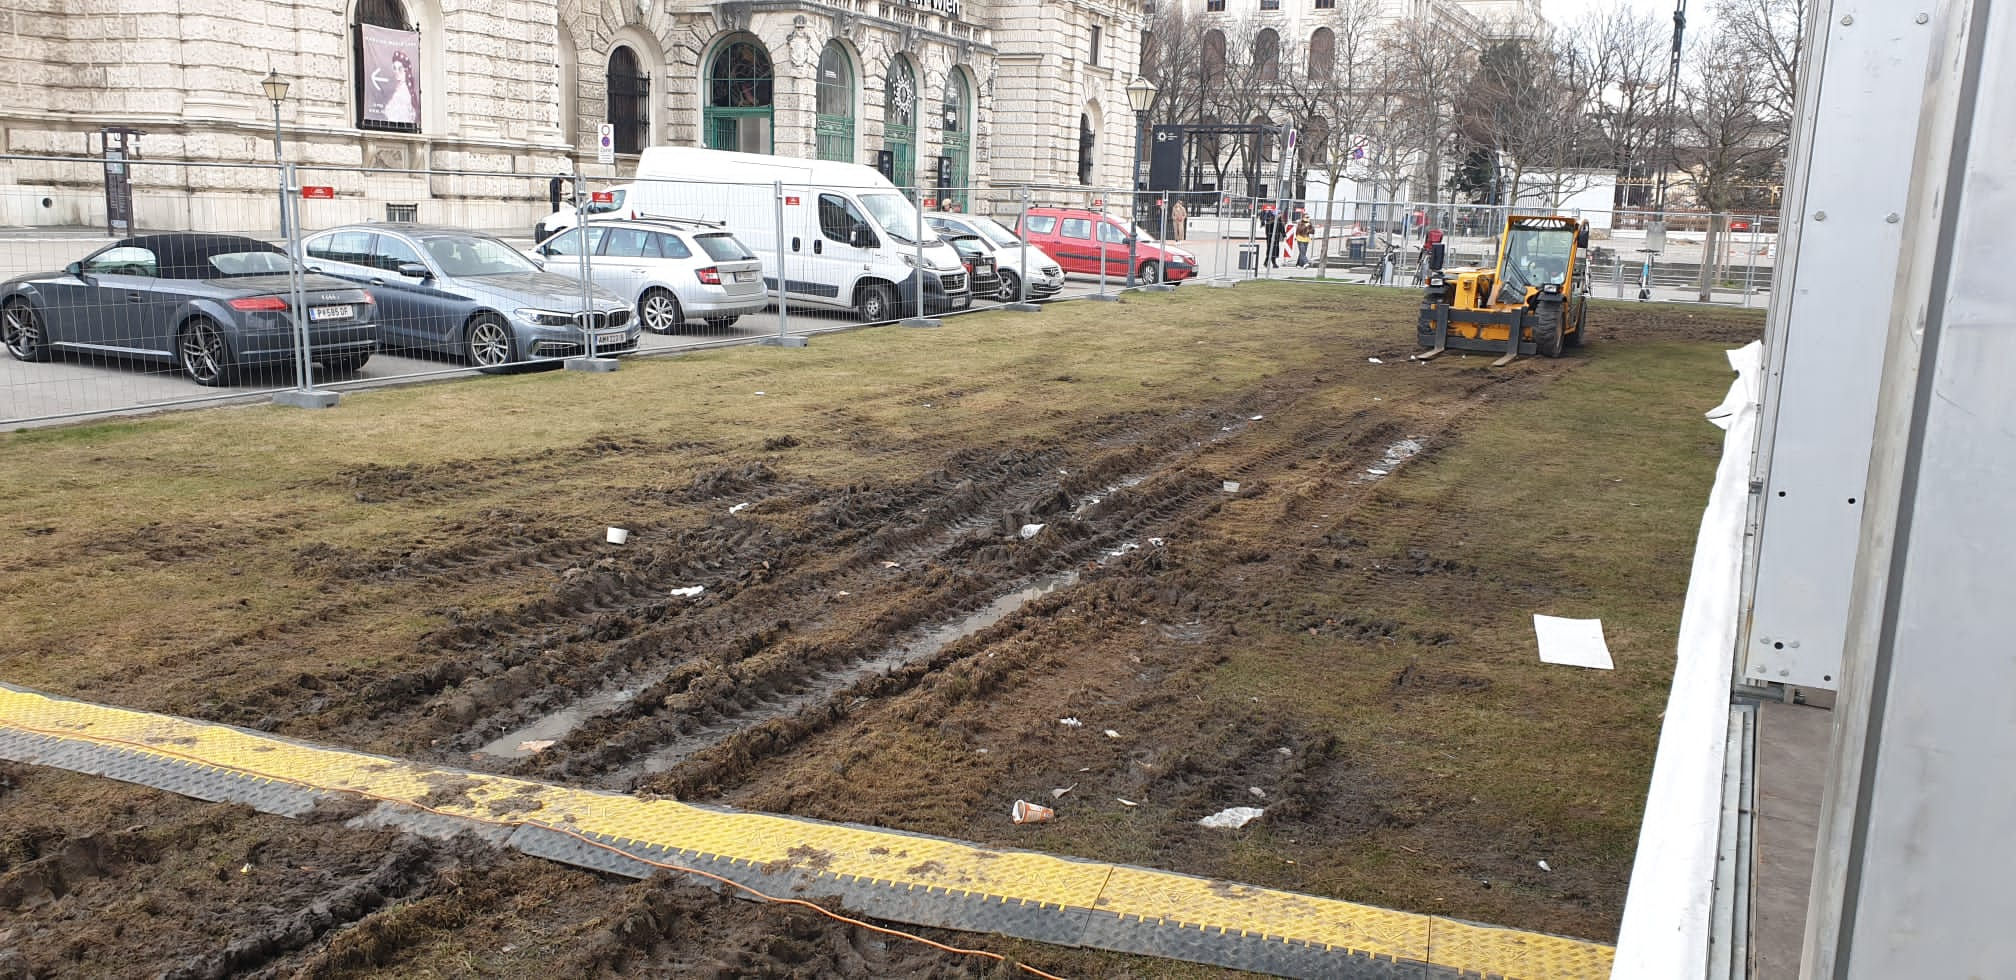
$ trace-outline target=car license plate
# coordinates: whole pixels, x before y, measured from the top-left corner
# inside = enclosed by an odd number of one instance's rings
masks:
[[[344,305],[316,306],[310,308],[309,317],[310,321],[319,321],[349,319],[353,318],[355,314],[355,305]]]
[[[757,278],[757,272],[753,270],[736,272],[734,276],[736,282],[754,282]]]
[[[614,330],[601,332],[597,336],[597,341],[602,343],[613,342],[621,342],[627,340],[627,330]]]

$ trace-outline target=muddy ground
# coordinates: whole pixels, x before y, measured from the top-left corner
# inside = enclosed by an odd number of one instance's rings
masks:
[[[17,513],[0,567],[0,608],[24,627],[0,641],[0,680],[447,765],[1121,861],[1605,941],[1615,938],[1691,540],[1720,433],[1698,420],[1729,381],[1716,352],[1757,336],[1759,317],[1676,307],[1600,306],[1588,353],[1491,372],[1482,357],[1406,366],[1408,298],[1368,290],[1179,292],[1211,316],[1311,331],[1239,349],[1239,379],[1180,363],[1125,396],[1064,409],[1080,368],[1063,361],[1039,372],[865,386],[868,395],[760,416],[733,439],[703,427],[610,425],[591,435],[463,456],[448,437],[432,462],[347,458],[277,477],[258,505],[109,521]],[[0,976],[985,977],[1013,968],[835,923],[805,910],[733,902],[686,881],[614,879],[487,847],[347,828],[341,808],[297,822],[37,767],[0,764]],[[1604,616],[1621,669],[1597,679],[1532,663],[1530,613]],[[1217,976],[1203,967],[926,930],[939,942],[984,948],[1065,976]],[[86,434],[9,443],[7,459],[115,468],[123,479],[177,479],[202,461],[117,459]],[[60,594],[102,602],[104,628],[86,639],[55,610]],[[1052,824],[1014,826],[1009,803],[1068,787]],[[1267,807],[1263,820],[1236,834],[1197,827],[1198,817],[1242,803]],[[890,419],[965,405],[983,417],[943,426]],[[957,322],[971,332],[1017,328],[1005,317]],[[1177,318],[1186,307],[1137,303],[1139,316]],[[631,530],[621,548],[600,540],[604,523]]]

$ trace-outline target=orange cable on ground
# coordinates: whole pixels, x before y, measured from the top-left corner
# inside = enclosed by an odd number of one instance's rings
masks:
[[[748,885],[709,872],[643,857],[594,839],[574,830],[527,819],[503,819],[446,811],[414,801],[385,796],[365,790],[331,787],[234,764],[227,768],[243,774],[324,792],[348,794],[416,809],[446,817],[507,827],[526,826],[554,832],[646,865],[710,879],[736,888],[770,904],[802,906],[836,921],[955,954],[982,957],[998,962],[1008,962],[1006,956],[991,951],[956,947],[913,934],[842,915],[807,900],[775,897]],[[47,729],[10,723],[17,730],[66,740],[80,739],[97,743],[123,746],[149,754],[172,757],[194,764],[226,769],[209,760],[160,746],[120,738],[84,735],[74,731]],[[1065,980],[1055,975],[1017,961],[1013,966],[1042,980]]]

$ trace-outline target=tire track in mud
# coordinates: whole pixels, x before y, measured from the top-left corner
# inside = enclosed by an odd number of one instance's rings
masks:
[[[926,499],[943,499],[939,536],[920,537],[915,524],[899,524],[857,541],[856,559],[900,553],[906,561],[957,563],[963,574],[932,587],[920,598],[883,605],[870,629],[843,639],[813,637],[753,655],[746,644],[731,657],[694,656],[613,710],[588,719],[536,757],[513,766],[514,772],[623,785],[668,761],[671,768],[638,784],[645,789],[683,791],[700,784],[720,785],[847,714],[851,705],[897,694],[985,643],[985,635],[946,648],[921,663],[890,655],[905,648],[903,629],[971,611],[971,597],[991,598],[1011,593],[1031,576],[1122,558],[1136,539],[1152,530],[1174,537],[1223,506],[1222,477],[1265,475],[1312,455],[1343,456],[1357,469],[1380,462],[1403,430],[1430,441],[1500,383],[1488,378],[1429,400],[1452,406],[1432,428],[1375,408],[1303,424],[1294,436],[1256,450],[1227,450],[1248,427],[1207,412],[1116,443],[1124,447],[1062,475],[1099,489],[1100,501],[1083,513],[1069,514],[1077,495],[1028,467],[1003,488],[999,469],[985,491],[962,480],[951,494],[931,495],[932,480],[899,498],[904,506]],[[992,512],[1006,501],[1035,499],[1066,513],[1032,543],[1006,541]],[[829,576],[814,581],[788,576],[773,589],[825,597],[848,578]],[[1100,482],[1107,474],[1146,470],[1150,473],[1121,488]],[[1144,444],[1161,449],[1151,462],[1143,457]],[[877,551],[875,544],[898,546],[894,552]],[[1032,461],[1046,467],[1054,456]]]

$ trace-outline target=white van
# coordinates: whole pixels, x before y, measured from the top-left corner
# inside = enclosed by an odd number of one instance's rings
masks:
[[[609,217],[695,219],[722,223],[762,259],[766,288],[775,289],[780,261],[775,182],[784,182],[782,257],[787,295],[790,303],[854,311],[863,319],[877,322],[917,308],[918,212],[910,199],[874,169],[863,165],[686,147],[650,147],[642,151],[634,181],[618,187],[622,206],[606,212]],[[924,223],[921,252],[924,313],[932,314],[967,308],[972,300],[963,264],[955,250]],[[565,207],[542,223],[549,235],[573,226],[577,218]]]

